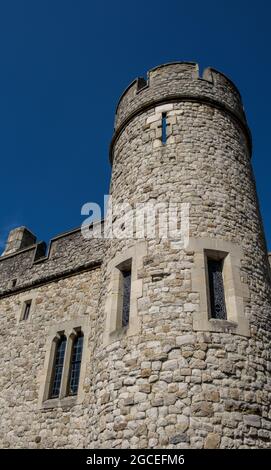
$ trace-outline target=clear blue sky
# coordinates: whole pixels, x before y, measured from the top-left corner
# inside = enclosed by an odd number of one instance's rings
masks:
[[[186,1],[180,0],[139,0],[135,1],[123,0],[9,0],[0,4],[0,119],[1,173],[0,250],[9,229],[19,225],[26,225],[41,239],[47,241],[56,234],[80,225],[83,219],[80,213],[81,205],[88,201],[101,202],[108,191],[110,172],[108,160],[108,148],[112,132],[115,105],[124,88],[138,75],[144,75],[147,70],[161,63],[178,60],[198,61],[202,68],[209,65],[220,70],[233,79],[241,91],[254,143],[253,162],[269,248],[271,248],[271,226],[269,213],[271,200],[270,125],[271,100],[270,91],[271,61],[271,6],[271,1],[225,0]]]

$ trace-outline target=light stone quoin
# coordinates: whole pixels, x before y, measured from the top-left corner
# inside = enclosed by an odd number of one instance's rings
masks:
[[[117,105],[114,131],[110,147],[112,174],[105,220],[101,221],[103,211],[96,205],[87,203],[82,207],[83,227],[55,236],[47,248],[24,226],[11,231],[0,261],[1,359],[5,371],[0,375],[0,448],[172,448],[176,449],[197,448],[271,448],[270,404],[271,400],[270,360],[271,298],[270,268],[251,164],[251,137],[239,92],[231,80],[214,69],[208,68],[200,75],[197,63],[176,62],[159,66],[149,71],[146,77],[134,80],[123,93]],[[81,330],[84,334],[78,393],[67,397],[73,335]],[[54,361],[54,340],[64,333],[67,339],[59,398],[49,398]],[[23,320],[24,304],[31,301],[29,315]],[[219,268],[210,272],[210,258]],[[170,229],[177,224],[177,231],[170,237]],[[157,208],[165,208],[160,218]]]

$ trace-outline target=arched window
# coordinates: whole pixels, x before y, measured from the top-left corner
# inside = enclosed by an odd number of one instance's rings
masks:
[[[78,390],[80,374],[81,363],[83,346],[83,339],[84,337],[81,331],[77,333],[74,339],[72,347],[71,356],[70,368],[68,386],[68,395],[76,395]]]
[[[50,398],[55,398],[59,397],[60,391],[61,381],[62,377],[64,360],[66,347],[66,343],[67,341],[65,335],[61,335],[59,339],[56,344],[54,364],[53,368],[51,381]]]

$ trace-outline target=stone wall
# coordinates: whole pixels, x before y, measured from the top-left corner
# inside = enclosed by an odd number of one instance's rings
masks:
[[[104,251],[104,241],[97,239],[86,240],[82,237],[80,228],[58,236],[51,240],[47,253],[43,242],[35,244],[8,255],[3,254],[0,258],[1,361],[5,368],[0,380],[0,447],[28,447],[32,448],[85,447],[89,444],[90,434],[88,424],[95,399],[91,387],[95,370],[93,359],[95,340],[95,328],[100,291],[100,268]],[[46,357],[50,352],[52,345],[48,340],[53,332],[57,333],[66,323],[73,327],[82,326],[84,337],[84,347],[86,351],[86,369],[82,375],[82,402],[69,406],[61,406],[45,407],[42,398],[45,386],[44,377],[48,372],[45,368]],[[29,321],[20,321],[24,300],[32,299]]]
[[[0,446],[6,448],[53,448],[84,447],[88,445],[91,432],[89,425],[89,419],[94,410],[95,396],[91,386],[95,370],[92,358],[94,354],[94,335],[100,287],[100,267],[96,269],[50,283],[46,285],[4,298],[0,299],[1,325],[1,362],[4,367],[0,379],[0,407],[1,411],[0,428]],[[43,375],[46,355],[52,345],[47,343],[53,328],[57,333],[64,323],[69,322],[76,327],[86,323],[84,330],[84,348],[88,348],[86,370],[82,378],[83,398],[82,403],[71,406],[46,408],[42,405],[39,398],[43,391],[44,385]],[[36,299],[28,321],[19,321],[22,303],[25,296]]]

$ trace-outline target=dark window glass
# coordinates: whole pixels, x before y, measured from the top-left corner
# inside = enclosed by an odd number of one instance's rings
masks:
[[[70,368],[69,384],[68,395],[76,395],[78,390],[80,374],[81,363],[83,346],[83,333],[79,333],[74,340],[72,350],[72,354]]]
[[[162,113],[162,143],[165,144],[167,139],[166,130],[167,126],[166,117],[166,113]]]
[[[30,300],[26,302],[25,301],[24,307],[23,318],[21,319],[26,320],[29,318],[29,317],[31,305],[31,300]]]
[[[123,281],[123,296],[122,317],[122,325],[123,327],[128,325],[129,321],[130,309],[130,304],[131,284],[131,270],[125,270],[127,271],[122,271]]]
[[[56,398],[59,396],[60,390],[61,381],[63,369],[64,360],[66,345],[66,337],[63,335],[57,343],[56,348],[55,354],[55,358],[53,370],[51,383],[51,387],[50,398]]]
[[[211,317],[218,319],[226,319],[227,317],[224,288],[222,271],[223,267],[223,260],[218,260],[208,259],[208,267],[209,285],[210,299]]]

